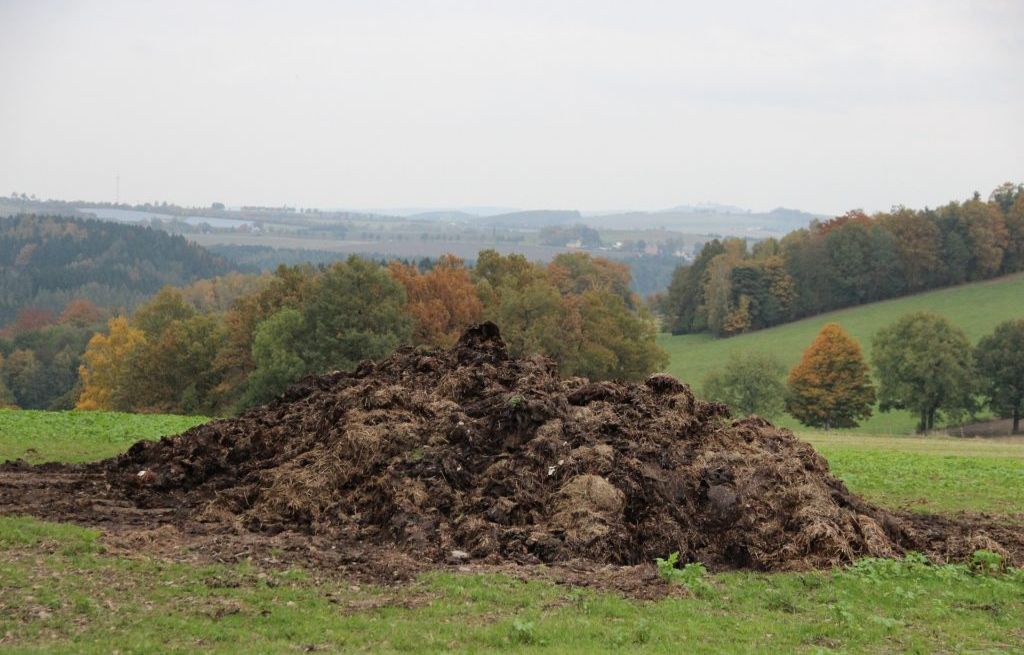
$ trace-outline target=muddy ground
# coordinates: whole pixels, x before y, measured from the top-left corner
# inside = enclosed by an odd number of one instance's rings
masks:
[[[410,556],[401,549],[291,531],[270,534],[241,530],[220,523],[196,522],[165,508],[141,509],[120,497],[110,486],[104,474],[81,466],[0,465],[0,514],[28,515],[56,522],[68,522],[100,529],[105,552],[111,556],[155,557],[169,561],[198,564],[250,562],[258,568],[281,569],[299,565],[340,580],[389,585],[406,583],[425,571],[438,569],[471,573],[501,573],[521,579],[543,579],[555,583],[614,591],[633,598],[651,600],[688,593],[681,587],[663,583],[651,562],[620,566],[579,559],[551,564],[485,563],[452,559],[437,563]],[[991,516],[970,513],[952,517],[900,512],[899,517],[921,535],[920,547],[939,561],[956,561],[973,548],[986,546],[989,538],[996,540],[1018,564],[1024,561],[1024,529]]]
[[[684,561],[701,561],[711,569],[800,570],[847,564],[862,556],[892,557],[916,549],[937,562],[964,560],[980,547],[1002,553],[1010,564],[1024,565],[1024,530],[991,517],[964,514],[956,518],[887,512],[850,493],[812,446],[758,418],[733,421],[724,406],[697,400],[687,386],[661,374],[638,384],[562,379],[550,359],[512,359],[493,324],[471,328],[451,351],[403,348],[381,363],[304,380],[278,400],[233,419],[215,421],[157,442],[140,442],[117,458],[88,465],[0,465],[0,511],[99,527],[111,552],[143,552],[173,559],[232,562],[247,559],[272,566],[298,563],[357,579],[397,582],[427,569],[500,570],[564,582],[612,587],[639,597],[664,594],[651,561],[676,550]]]

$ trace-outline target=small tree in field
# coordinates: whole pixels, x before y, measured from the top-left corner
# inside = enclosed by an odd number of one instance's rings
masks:
[[[873,341],[873,360],[880,384],[879,390],[880,410],[907,409],[919,415],[918,432],[927,432],[933,429],[936,415],[940,412],[950,417],[960,417],[974,410],[976,384],[972,348],[965,334],[941,316],[926,312],[907,314],[891,325],[879,330]]]
[[[975,351],[975,356],[981,379],[982,389],[990,408],[999,416],[1012,418],[1012,432],[1016,434],[1020,432],[1020,422],[1024,409],[1024,319],[1005,321],[997,326],[994,332],[980,341]]]
[[[875,399],[875,391],[859,345],[838,324],[830,323],[825,326],[808,349],[804,351],[801,361],[789,374],[788,387],[787,410],[804,425],[829,429],[833,427],[856,427],[859,421],[870,417]]]
[[[777,416],[783,412],[785,396],[785,386],[782,380],[786,368],[772,356],[756,353],[748,353],[741,355],[731,355],[723,369],[714,372],[704,379],[704,395],[707,399],[727,404],[736,414],[747,415],[755,414],[771,418]]]

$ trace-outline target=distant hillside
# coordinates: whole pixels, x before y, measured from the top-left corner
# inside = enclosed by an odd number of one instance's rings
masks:
[[[131,307],[165,285],[183,285],[198,279],[222,275],[234,269],[231,263],[180,237],[144,227],[87,219],[51,216],[21,215],[0,219],[0,326],[10,322],[22,307],[33,306],[57,312],[73,298],[85,298],[102,307]]]
[[[706,202],[694,205],[681,205],[661,210],[657,213],[706,213],[729,214],[743,214],[752,213],[751,210],[736,206],[717,203]]]
[[[518,228],[540,228],[550,226],[568,225],[581,222],[581,214],[575,210],[532,210],[501,214],[481,218],[476,221],[477,225]]]
[[[714,234],[758,238],[783,235],[795,229],[805,227],[813,220],[822,216],[797,210],[780,208],[767,212],[756,212],[724,206],[714,205],[691,207],[687,206],[654,212],[627,212],[586,216],[581,221],[596,228],[617,229],[642,226],[704,234]]]
[[[906,313],[925,310],[941,314],[965,331],[973,343],[993,330],[998,323],[1010,319],[1024,318],[1024,272],[1003,277],[844,309],[725,339],[715,338],[708,334],[661,335],[658,343],[670,353],[669,372],[699,389],[707,374],[723,365],[730,354],[759,353],[772,353],[789,369],[798,362],[802,353],[825,324],[835,321],[860,342],[866,357],[870,358],[871,340],[878,329],[893,322]],[[903,412],[872,418],[863,431],[911,431],[914,419]]]

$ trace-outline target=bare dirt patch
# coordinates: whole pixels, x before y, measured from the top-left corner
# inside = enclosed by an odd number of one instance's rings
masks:
[[[963,559],[979,547],[1002,552],[1011,564],[1024,565],[1024,537],[1019,528],[987,517],[944,518],[893,514],[864,502],[829,472],[827,462],[807,443],[761,419],[731,420],[725,406],[699,401],[683,383],[663,374],[632,384],[560,378],[550,359],[510,359],[494,325],[472,327],[452,350],[401,349],[385,361],[302,381],[274,402],[233,419],[216,421],[156,442],[139,442],[118,458],[83,466],[6,464],[0,470],[0,511],[100,526],[113,548],[224,561],[243,559],[302,562],[376,580],[401,580],[429,568],[506,570],[592,584],[602,577],[611,586],[636,594],[657,580],[651,560],[679,550],[682,561],[700,561],[713,569],[799,570],[844,564],[865,556],[887,557],[918,549],[939,562]]]

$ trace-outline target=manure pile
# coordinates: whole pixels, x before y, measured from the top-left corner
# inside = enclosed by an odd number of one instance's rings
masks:
[[[731,422],[726,406],[699,401],[687,387],[668,375],[653,375],[640,385],[560,378],[551,359],[511,359],[495,325],[487,323],[470,328],[452,350],[401,349],[385,361],[301,381],[276,401],[233,419],[219,420],[156,442],[138,442],[125,454],[106,463],[108,479],[139,507],[176,507],[203,521],[229,522],[248,530],[271,533],[289,530],[395,546],[413,556],[435,562],[465,559],[530,563],[583,559],[612,564],[640,564],[678,550],[683,561],[698,560],[712,566],[773,570],[827,566],[865,556],[893,556],[911,539],[901,520],[860,500],[829,472],[827,463],[810,445],[758,418]]]

